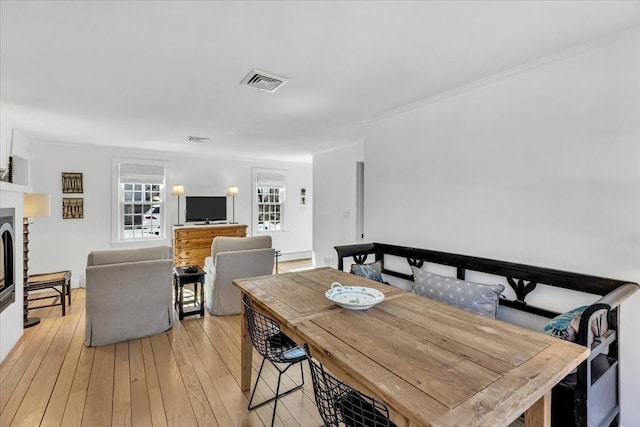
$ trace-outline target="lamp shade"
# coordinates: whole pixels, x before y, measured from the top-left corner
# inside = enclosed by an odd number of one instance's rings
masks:
[[[238,187],[234,186],[230,186],[228,189],[227,196],[232,196],[234,197],[238,195]]]
[[[23,200],[23,217],[27,218],[40,217],[49,217],[51,214],[51,210],[50,195],[42,193],[32,193],[30,194],[25,194]]]
[[[184,185],[174,185],[172,188],[171,195],[185,195]]]

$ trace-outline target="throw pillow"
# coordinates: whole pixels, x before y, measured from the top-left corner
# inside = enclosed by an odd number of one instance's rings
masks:
[[[455,278],[443,276],[428,272],[412,266],[414,278],[413,293],[455,306],[484,316],[495,318],[498,304],[498,300],[505,287],[499,284],[491,285],[469,282]]]
[[[555,317],[544,326],[543,331],[546,334],[568,341],[575,342],[581,316],[587,306],[581,306],[561,314]]]
[[[350,269],[350,273],[372,280],[383,283],[382,270],[382,265],[381,261],[375,261],[377,262],[366,264],[352,264]]]

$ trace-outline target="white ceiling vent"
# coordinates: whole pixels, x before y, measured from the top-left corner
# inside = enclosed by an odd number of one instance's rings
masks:
[[[207,137],[189,136],[186,139],[186,141],[193,142],[201,142],[199,143],[205,142],[210,140],[211,139]]]
[[[282,77],[254,69],[241,81],[241,84],[250,87],[269,92],[274,92],[288,81],[287,79]]]

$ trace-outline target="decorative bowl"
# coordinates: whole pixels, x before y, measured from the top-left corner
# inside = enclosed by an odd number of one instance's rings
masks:
[[[330,289],[325,292],[326,297],[341,307],[352,310],[365,310],[370,308],[384,300],[384,294],[376,289],[362,286],[344,286],[338,282],[333,282]]]

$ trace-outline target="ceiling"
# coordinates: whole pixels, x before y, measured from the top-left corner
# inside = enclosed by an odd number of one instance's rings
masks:
[[[312,154],[362,140],[361,124],[382,114],[640,23],[640,3],[635,1],[422,1],[289,2],[157,1],[16,2],[3,0],[0,4],[0,116],[34,140],[109,145],[226,157],[309,162]],[[240,81],[254,68],[290,79],[275,94],[240,86]],[[186,142],[188,135],[212,138],[206,143]]]

